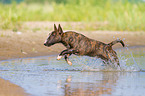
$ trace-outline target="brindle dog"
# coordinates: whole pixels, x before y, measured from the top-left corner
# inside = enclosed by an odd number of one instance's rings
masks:
[[[117,58],[117,54],[112,48],[112,46],[117,43],[121,43],[123,47],[125,46],[123,41],[118,39],[108,44],[106,44],[102,42],[95,40],[89,38],[81,34],[71,31],[63,32],[62,28],[61,27],[59,23],[58,30],[55,24],[54,25],[54,31],[52,31],[47,39],[44,43],[45,46],[49,46],[48,47],[57,43],[62,43],[67,49],[64,50],[58,55],[57,60],[60,60],[63,55],[66,61],[69,65],[73,65],[72,64],[68,59],[69,56],[73,54],[78,55],[83,55],[93,57],[97,57],[102,59],[105,65],[106,64],[112,64],[120,66],[118,56]]]

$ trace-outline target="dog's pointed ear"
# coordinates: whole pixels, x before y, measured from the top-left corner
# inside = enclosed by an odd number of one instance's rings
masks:
[[[59,23],[58,30],[59,34],[62,34],[63,32],[63,31],[60,24]]]
[[[54,23],[54,31],[58,31],[56,25]]]

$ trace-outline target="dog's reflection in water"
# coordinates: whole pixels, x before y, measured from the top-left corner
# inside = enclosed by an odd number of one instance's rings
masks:
[[[65,89],[64,87],[65,91],[65,96],[100,96],[104,94],[106,94],[111,95],[112,91],[112,85],[113,87],[118,79],[118,74],[112,73],[103,73],[103,75],[101,79],[99,80],[94,81],[96,82],[92,81],[91,83],[91,80],[88,80],[88,82],[82,82],[84,81],[80,82],[82,81],[78,82],[74,82],[72,81],[73,77],[72,76],[68,76],[66,80]]]

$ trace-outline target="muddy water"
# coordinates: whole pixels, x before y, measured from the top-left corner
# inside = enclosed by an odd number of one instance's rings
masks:
[[[107,66],[103,66],[103,65],[100,59],[97,59],[85,56],[81,57],[77,56],[74,56],[70,57],[70,62],[71,60],[73,64],[74,65],[70,66],[62,59],[59,61],[56,60],[57,55],[45,56],[46,57],[28,58],[18,59],[3,61],[0,62],[0,77],[22,87],[25,91],[33,96],[100,96],[98,95],[105,96],[144,96],[145,92],[145,71],[144,73],[145,67],[145,48],[140,48],[132,47],[134,48],[129,48],[121,49],[117,50],[118,56],[120,60],[121,68],[123,70],[117,69],[113,69]]]

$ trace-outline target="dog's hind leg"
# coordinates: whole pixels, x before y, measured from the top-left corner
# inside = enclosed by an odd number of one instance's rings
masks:
[[[119,62],[119,60],[116,53],[114,54],[109,53],[108,56],[109,57],[108,61],[114,65],[111,67],[118,68],[118,65],[121,70],[121,68]]]
[[[117,66],[118,67],[119,65],[120,70],[122,70],[120,65],[119,60],[116,54],[114,58],[114,59]]]
[[[115,62],[118,68],[118,65],[120,69],[121,69],[119,61],[119,57],[118,59],[117,54],[113,49],[113,54],[114,64]]]

